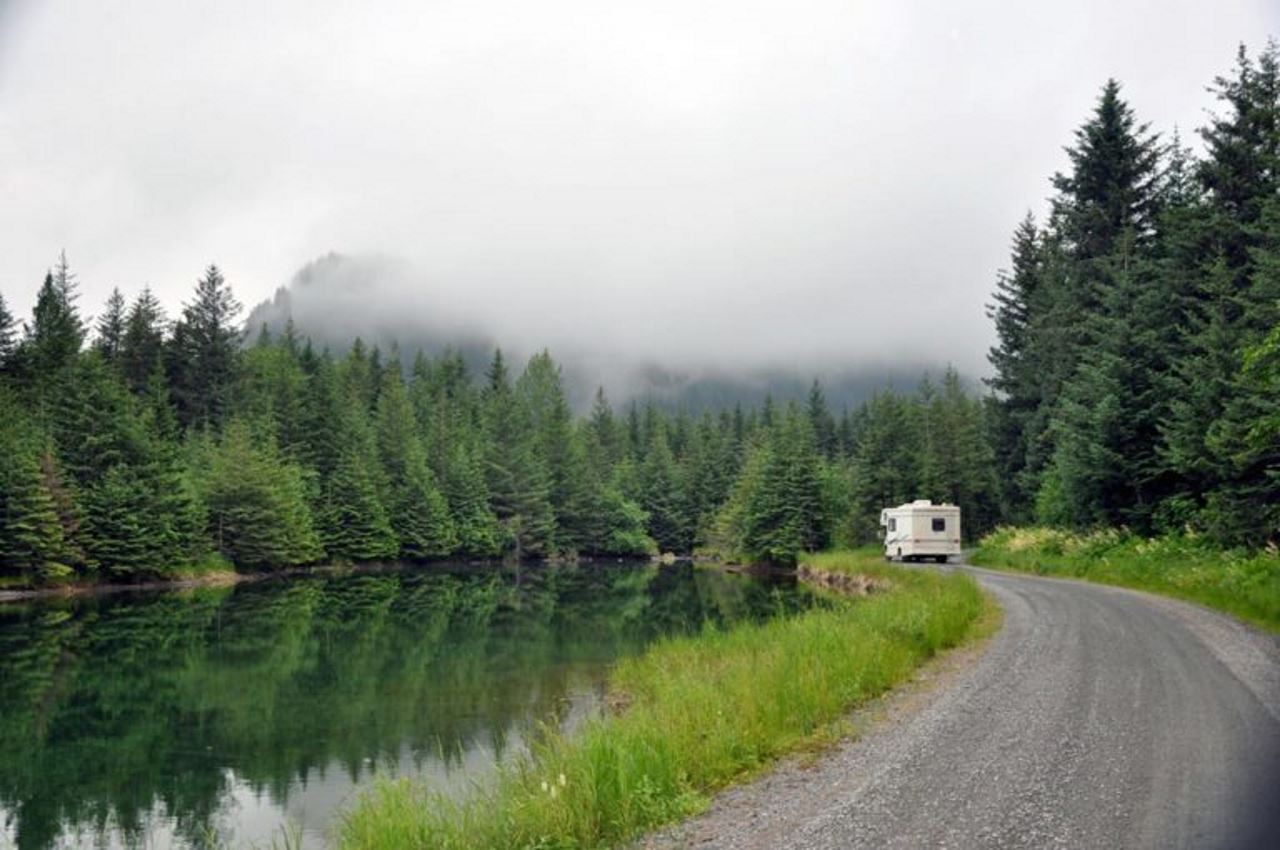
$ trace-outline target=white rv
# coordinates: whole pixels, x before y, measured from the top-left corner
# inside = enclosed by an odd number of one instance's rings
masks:
[[[911,503],[881,510],[880,525],[885,527],[885,556],[887,560],[898,558],[904,561],[933,559],[944,564],[949,556],[961,554],[960,507],[943,503],[935,506],[930,500],[917,500]]]

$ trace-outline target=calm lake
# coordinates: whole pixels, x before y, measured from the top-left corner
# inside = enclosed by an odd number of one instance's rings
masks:
[[[461,792],[490,773],[495,761],[513,756],[544,723],[569,728],[600,708],[609,666],[661,636],[697,631],[707,624],[767,618],[806,607],[813,599],[790,578],[757,579],[683,566],[598,565],[503,569],[434,568],[270,580],[220,589],[106,595],[0,606],[0,847],[265,847],[289,825],[309,848],[325,846],[336,815],[375,775],[420,777],[448,791]]]

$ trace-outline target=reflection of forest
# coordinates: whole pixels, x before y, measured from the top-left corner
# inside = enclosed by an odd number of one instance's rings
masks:
[[[339,767],[355,779],[409,751],[417,759],[456,763],[478,743],[500,752],[510,731],[527,723],[560,717],[571,670],[595,669],[663,634],[687,632],[710,622],[766,617],[805,604],[793,585],[784,587],[681,566],[667,568],[584,566],[495,571],[401,571],[291,580],[160,595],[94,598],[0,608],[0,808],[7,812],[21,849],[50,847],[66,824],[138,833],[159,802],[191,843],[197,846],[224,799],[229,767],[242,780],[282,801],[291,783],[316,769]]]

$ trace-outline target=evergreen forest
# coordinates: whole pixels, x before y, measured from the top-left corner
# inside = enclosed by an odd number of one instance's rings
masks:
[[[805,402],[694,414],[639,402],[615,410],[602,387],[585,417],[570,410],[558,365],[547,351],[513,364],[497,349],[483,374],[471,374],[462,357],[370,348],[357,338],[343,354],[314,347],[300,328],[243,328],[231,285],[218,267],[209,265],[178,315],[168,317],[153,292],[114,293],[94,318],[79,305],[77,276],[64,254],[44,277],[30,319],[19,321],[0,294],[0,586],[167,577],[213,568],[274,569],[319,563],[703,554],[783,564],[801,552],[874,539],[879,508],[920,497],[961,504],[971,537],[1002,523],[1036,522],[1071,529],[1124,526],[1144,535],[1192,530],[1224,545],[1258,547],[1280,539],[1280,49],[1273,40],[1254,56],[1242,45],[1231,70],[1211,83],[1214,104],[1195,152],[1173,131],[1161,136],[1144,123],[1116,80],[1107,81],[1067,148],[1069,167],[1052,177],[1049,214],[1016,225],[1009,269],[998,275],[988,312],[998,334],[985,394],[978,395],[951,369],[905,392],[887,389],[852,410],[831,410],[816,380]]]

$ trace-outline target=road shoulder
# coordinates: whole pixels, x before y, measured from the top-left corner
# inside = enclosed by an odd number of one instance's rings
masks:
[[[644,837],[632,846],[638,850],[677,850],[713,846],[781,846],[796,825],[818,818],[829,806],[833,795],[847,793],[874,778],[877,761],[872,752],[878,739],[916,717],[973,674],[1002,626],[1003,613],[993,594],[986,592],[987,607],[970,638],[962,645],[938,654],[920,667],[910,681],[849,713],[847,734],[829,749],[789,756],[774,764],[766,773],[720,791],[705,812]]]

